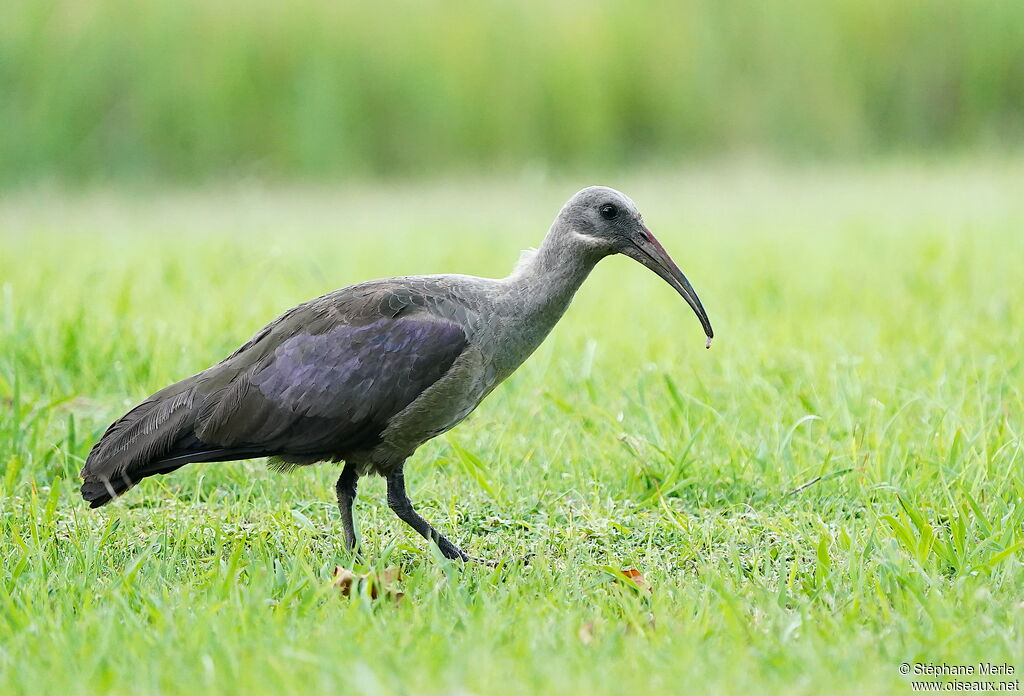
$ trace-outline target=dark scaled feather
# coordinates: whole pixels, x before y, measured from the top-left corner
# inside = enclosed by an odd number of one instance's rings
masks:
[[[82,472],[82,495],[95,507],[102,505],[148,476],[167,473],[191,462],[220,461],[256,457],[274,457],[277,465],[345,458],[346,453],[375,446],[390,420],[445,374],[467,346],[466,332],[454,322],[426,311],[427,301],[421,295],[379,283],[348,288],[301,305],[279,317],[223,362],[154,394],[111,426],[90,453]]]

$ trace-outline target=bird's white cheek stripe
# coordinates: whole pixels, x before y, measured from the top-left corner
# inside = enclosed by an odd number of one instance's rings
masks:
[[[574,230],[573,233],[577,238],[583,241],[587,244],[592,246],[596,246],[600,244],[600,241],[591,236]]]

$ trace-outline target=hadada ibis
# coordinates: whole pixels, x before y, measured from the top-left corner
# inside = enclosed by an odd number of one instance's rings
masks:
[[[417,513],[406,492],[404,464],[420,445],[459,424],[537,348],[569,306],[572,297],[599,260],[614,254],[626,254],[659,275],[682,296],[699,318],[710,346],[713,329],[698,297],[688,281],[644,223],[634,203],[626,195],[607,187],[589,187],[575,194],[560,211],[538,250],[525,253],[508,278],[491,279],[462,275],[425,275],[374,280],[344,288],[297,306],[278,317],[220,363],[157,392],[112,424],[92,449],[81,472],[83,497],[94,507],[102,506],[151,475],[166,474],[194,462],[215,462],[266,457],[279,469],[328,461],[345,463],[335,487],[347,549],[358,547],[352,509],[359,477],[374,473],[386,478],[388,506],[449,559],[472,560]]]

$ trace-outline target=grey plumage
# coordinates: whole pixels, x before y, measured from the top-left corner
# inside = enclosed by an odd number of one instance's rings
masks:
[[[710,342],[711,326],[689,283],[643,224],[634,204],[621,193],[603,187],[591,187],[576,194],[562,209],[537,252],[526,253],[511,275],[500,280],[458,275],[413,276],[372,281],[345,288],[300,305],[280,316],[219,364],[157,392],[110,426],[90,453],[82,472],[82,495],[94,508],[106,503],[146,477],[173,471],[188,463],[267,457],[279,468],[324,461],[346,462],[336,489],[348,548],[356,546],[352,509],[358,477],[372,472],[387,477],[389,506],[422,535],[437,542],[446,557],[469,559],[414,511],[405,492],[403,465],[420,444],[458,424],[535,350],[567,308],[576,291],[598,261],[614,252],[629,255],[658,273],[684,297],[698,315]]]

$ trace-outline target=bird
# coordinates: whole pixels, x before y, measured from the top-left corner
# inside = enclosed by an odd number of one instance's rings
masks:
[[[564,314],[578,289],[598,262],[617,253],[632,258],[662,278],[686,301],[701,323],[709,349],[714,335],[708,316],[689,281],[647,227],[632,199],[608,186],[590,186],[573,195],[561,209],[539,247],[523,253],[509,276],[497,279],[451,274],[394,277],[359,283],[318,297],[284,312],[218,364],[154,393],[108,427],[92,448],[81,471],[81,494],[93,509],[105,505],[150,476],[168,474],[190,463],[268,458],[271,468],[286,470],[323,461],[343,464],[335,488],[346,550],[359,553],[353,510],[359,478],[373,474],[385,478],[387,503],[392,511],[450,560],[474,561],[418,513],[407,494],[404,466],[419,446],[459,424],[533,353]]]

